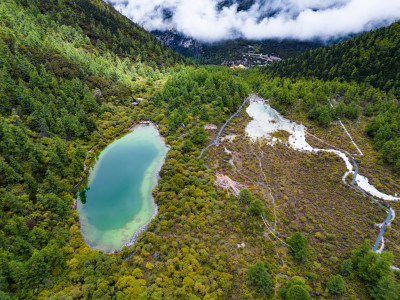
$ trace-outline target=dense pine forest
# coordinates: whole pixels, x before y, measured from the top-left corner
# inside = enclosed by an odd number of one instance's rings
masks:
[[[115,11],[111,5],[99,0],[5,0],[0,3],[0,299],[299,299],[343,297],[347,299],[400,299],[399,277],[389,267],[400,264],[398,221],[393,223],[388,237],[396,242],[380,255],[372,251],[371,241],[377,237],[374,224],[382,221],[383,211],[373,211],[365,199],[362,206],[370,220],[350,225],[358,232],[349,237],[338,224],[318,221],[318,214],[296,206],[301,216],[290,224],[291,216],[282,211],[276,216],[270,203],[254,188],[244,189],[237,199],[214,185],[215,169],[208,170],[205,164],[217,154],[211,152],[199,159],[200,150],[210,143],[203,125],[211,123],[220,127],[239,107],[252,91],[271,101],[271,105],[284,115],[306,123],[321,135],[336,126],[338,116],[350,127],[360,125],[359,136],[376,148],[366,147],[376,160],[366,161],[362,168],[377,170],[376,180],[385,191],[399,186],[400,152],[398,93],[399,73],[396,44],[400,35],[399,23],[358,37],[345,43],[314,51],[275,66],[270,70],[235,70],[214,66],[195,66],[165,46],[150,34]],[[126,132],[133,124],[142,119],[155,121],[170,148],[153,194],[159,213],[134,245],[108,254],[90,248],[83,240],[77,211],[73,209],[75,183],[88,176],[82,166],[93,164],[95,153],[89,149],[99,151]],[[260,214],[270,222],[279,217],[279,228],[288,236],[286,245],[266,237]],[[281,187],[275,186],[270,191],[277,195],[282,205],[295,199]],[[240,125],[250,120],[243,110],[227,130],[240,132]],[[301,160],[306,170],[310,161],[336,163],[332,158],[308,155]],[[358,53],[367,43],[372,64]],[[282,147],[280,159],[269,163],[278,165],[290,152]],[[255,155],[245,152],[250,161],[242,164],[253,166]],[[305,69],[294,72],[298,64],[320,73],[311,73]],[[320,64],[335,71],[324,74]],[[338,104],[333,108],[328,99],[334,99]],[[327,192],[321,196],[328,201],[331,196]],[[143,99],[138,107],[133,104],[139,98]]]
[[[400,93],[400,23],[396,22],[390,26],[378,29],[361,35],[342,43],[323,48],[310,51],[295,58],[289,59],[268,69],[268,74],[295,79],[302,78],[317,78],[323,80],[335,80],[343,82],[355,82],[359,84],[362,90],[366,90],[364,96],[365,114],[374,117],[368,126],[367,131],[368,136],[373,139],[375,147],[381,151],[384,160],[399,170],[400,162],[400,133],[399,129],[400,115],[398,100]],[[354,99],[359,98],[360,90],[355,83],[353,88],[349,89],[343,96],[345,101],[349,103]],[[379,91],[374,91],[371,87],[379,89]]]
[[[328,47],[309,51],[295,58],[290,59],[278,65],[273,66],[270,71],[272,74],[287,77],[298,78],[302,77],[329,80],[354,81],[360,83],[366,82],[375,87],[387,92],[392,91],[396,96],[400,95],[399,71],[400,69],[399,61],[400,55],[400,41],[398,33],[400,29],[400,23],[398,22],[390,26],[371,31],[358,36],[342,43],[332,45]]]

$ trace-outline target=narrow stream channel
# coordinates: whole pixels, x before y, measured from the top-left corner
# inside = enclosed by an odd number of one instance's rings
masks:
[[[366,177],[358,174],[358,166],[354,158],[350,153],[332,149],[324,149],[314,148],[306,142],[306,135],[305,126],[301,124],[297,124],[285,118],[267,104],[266,100],[258,97],[254,94],[250,94],[243,102],[237,111],[224,123],[215,139],[207,146],[203,149],[198,157],[199,160],[208,148],[219,145],[219,139],[225,126],[239,113],[247,101],[251,102],[246,111],[253,120],[248,123],[246,127],[246,133],[254,143],[259,138],[263,137],[270,140],[271,145],[278,141],[284,142],[274,137],[273,138],[272,133],[281,130],[285,131],[290,134],[288,142],[290,147],[298,151],[315,152],[325,152],[332,153],[339,156],[345,163],[347,170],[343,177],[343,182],[347,184],[345,180],[349,174],[353,174],[351,185],[367,197],[372,196],[372,199],[380,207],[384,207],[379,201],[373,198],[375,197],[385,201],[400,201],[400,197],[381,193],[375,186],[371,185]],[[387,217],[383,223],[377,225],[381,230],[374,244],[373,251],[380,254],[384,248],[384,240],[383,236],[388,225],[389,227],[395,218],[395,210],[389,205],[385,206],[388,214]],[[363,154],[341,121],[339,120],[341,125],[353,144],[361,155]],[[400,271],[399,268],[392,266],[392,271]],[[204,164],[208,171],[209,169],[208,165]]]
[[[353,175],[352,185],[365,195],[375,197],[385,201],[400,201],[400,198],[392,195],[388,195],[381,192],[372,185],[371,185],[366,177],[358,174],[358,166],[352,155],[346,152],[333,149],[325,149],[313,148],[306,140],[306,135],[305,126],[293,122],[285,118],[267,104],[262,101],[252,102],[246,111],[254,119],[246,126],[246,134],[254,141],[259,138],[263,137],[269,139],[271,144],[281,140],[271,136],[272,133],[281,130],[285,131],[289,133],[288,146],[297,151],[315,152],[325,152],[332,153],[339,156],[345,163],[347,170],[343,177],[343,181],[346,185],[346,177],[351,174]],[[387,226],[391,224],[395,217],[394,210],[388,205],[387,211],[388,215],[386,219],[383,223],[377,225],[381,228],[380,232],[372,250],[378,253],[382,252],[384,245],[383,235]],[[373,198],[371,199],[382,208],[384,206],[377,200]],[[381,246],[378,250],[379,244]],[[353,139],[350,137],[353,143]]]

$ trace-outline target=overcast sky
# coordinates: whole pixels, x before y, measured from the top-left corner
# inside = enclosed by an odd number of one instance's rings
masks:
[[[185,35],[202,41],[211,42],[241,37],[249,39],[266,39],[275,38],[280,39],[289,38],[301,40],[326,40],[364,31],[386,25],[400,19],[400,0],[256,0],[248,11],[237,11],[238,5],[234,4],[218,10],[220,0],[108,0],[122,13],[148,30],[165,30],[174,28]]]

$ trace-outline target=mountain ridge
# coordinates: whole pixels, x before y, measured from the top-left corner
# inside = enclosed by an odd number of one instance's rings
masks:
[[[399,37],[400,27],[399,21],[391,25],[362,34],[342,43],[336,44],[320,49],[308,52],[297,57],[286,61],[278,65],[274,65],[270,72],[277,75],[296,78],[301,77],[314,77],[326,80],[332,80],[336,78],[349,81],[354,80],[359,83],[366,81],[373,86],[387,91],[392,90],[398,96],[400,93],[400,65],[398,64],[400,55],[400,41]]]
[[[235,69],[219,66],[199,66],[176,54],[147,32],[121,15],[109,5],[99,0],[3,0],[0,7],[0,299],[229,299],[233,297],[255,299],[297,299],[299,294],[305,299],[329,299],[340,296],[351,299],[398,299],[400,278],[389,267],[400,265],[400,224],[397,217],[393,219],[383,238],[382,253],[374,252],[368,240],[377,240],[381,223],[387,216],[384,199],[379,206],[350,186],[351,175],[342,180],[346,167],[338,156],[325,152],[296,151],[289,146],[290,132],[282,130],[272,133],[275,144],[263,138],[253,142],[245,132],[252,119],[247,110],[250,98],[261,110],[267,107],[284,122],[293,122],[306,129],[307,141],[314,148],[336,148],[347,153],[358,153],[347,132],[364,155],[353,155],[359,167],[358,172],[382,193],[392,194],[400,188],[399,106],[396,95],[362,82],[290,77],[273,75],[285,62],[267,68]],[[87,177],[100,151],[144,120],[155,124],[169,149],[152,194],[158,207],[157,215],[131,246],[107,253],[91,249],[83,240],[74,186]],[[400,202],[389,203],[396,215],[400,215]],[[241,189],[232,194],[225,187],[232,185]],[[224,131],[219,141],[216,128]],[[260,95],[247,98],[253,92]]]

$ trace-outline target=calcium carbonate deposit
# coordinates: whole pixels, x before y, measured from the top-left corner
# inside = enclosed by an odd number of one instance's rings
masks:
[[[279,141],[284,142],[279,139],[270,135],[273,133],[281,130],[288,132],[290,135],[288,141],[290,147],[298,151],[317,152],[324,152],[333,153],[342,158],[346,165],[347,171],[343,177],[343,182],[349,174],[354,174],[353,167],[347,152],[347,154],[341,151],[332,149],[322,149],[314,148],[306,141],[305,126],[291,121],[285,118],[267,104],[264,103],[252,102],[249,106],[246,111],[253,120],[249,122],[246,128],[246,132],[247,134],[253,142],[257,139],[262,137],[267,139],[272,144]],[[355,182],[362,190],[377,198],[388,201],[400,201],[400,197],[385,194],[377,190],[374,186],[370,184],[367,178],[361,175],[357,174]]]

